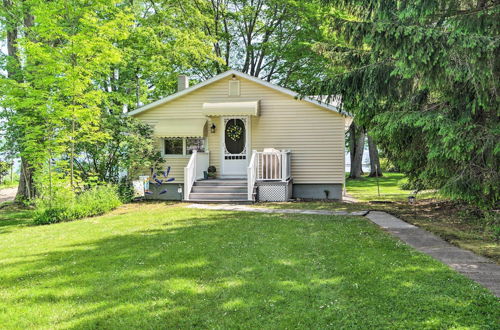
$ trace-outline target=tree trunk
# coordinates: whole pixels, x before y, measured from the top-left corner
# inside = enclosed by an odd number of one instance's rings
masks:
[[[352,170],[352,165],[354,161],[355,148],[356,140],[356,127],[354,123],[353,122],[350,126],[349,131],[349,146],[350,160],[351,168]]]
[[[369,153],[370,163],[371,170],[369,176],[372,177],[376,177],[376,176],[380,177],[383,175],[382,172],[380,165],[380,161],[378,152],[377,147],[371,136],[372,135],[367,134],[368,142]]]
[[[360,127],[355,127],[355,135],[354,152],[351,156],[352,161],[351,162],[351,169],[350,173],[349,178],[354,179],[360,178],[363,173],[362,170],[362,161],[364,149],[365,137],[365,133],[364,129]]]
[[[7,41],[7,49],[8,61],[6,66],[7,74],[8,78],[13,78],[20,82],[20,78],[16,69],[18,68],[19,61],[17,49],[18,28],[13,17],[9,17],[9,12],[14,12],[13,5],[11,0],[4,0],[3,4],[6,11],[5,24],[6,33]]]
[[[32,168],[24,158],[21,158],[21,168],[18,189],[15,199],[20,201],[25,200],[29,200],[35,197],[35,190],[33,182],[33,172],[34,172]]]
[[[22,83],[23,79],[21,67],[18,55],[17,43],[19,31],[19,27],[17,24],[18,20],[11,17],[7,17],[5,26],[7,33],[7,54],[10,59],[6,68],[8,77],[16,80],[17,82]],[[16,196],[16,200],[28,200],[34,197],[33,173],[33,169],[22,156],[21,158],[21,173],[17,192]],[[12,0],[4,0],[3,3],[7,13],[11,12],[15,13]],[[30,27],[33,23],[33,16],[26,12],[23,20],[25,27]]]

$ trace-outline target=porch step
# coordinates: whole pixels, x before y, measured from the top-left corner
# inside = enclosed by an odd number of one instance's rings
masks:
[[[247,186],[236,186],[218,185],[214,186],[202,185],[195,185],[192,189],[191,193],[211,193],[215,192],[220,193],[246,193],[247,191]]]
[[[255,203],[253,201],[243,200],[233,200],[235,199],[227,200],[223,199],[217,200],[208,200],[204,199],[198,200],[194,199],[190,199],[189,202],[195,203],[206,204],[251,204]]]
[[[205,200],[247,200],[248,196],[247,193],[226,193],[212,192],[210,193],[191,193],[190,195],[190,199]]]
[[[242,187],[247,185],[247,180],[231,179],[210,179],[208,180],[204,180],[196,181],[193,186],[238,186]]]
[[[211,179],[209,180],[204,180],[196,181],[193,186],[189,196],[189,201],[196,202],[230,203],[248,203],[247,184],[247,180],[241,179]]]

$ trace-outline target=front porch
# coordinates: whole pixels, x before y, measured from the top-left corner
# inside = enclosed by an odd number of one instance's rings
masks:
[[[253,151],[246,170],[246,175],[241,175],[236,178],[220,177],[216,179],[207,179],[206,176],[210,161],[209,152],[201,152],[193,151],[188,163],[184,170],[184,184],[183,199],[186,201],[209,202],[254,202],[259,200],[272,201],[286,201],[290,199],[292,190],[291,163],[291,150],[264,149],[263,151]]]

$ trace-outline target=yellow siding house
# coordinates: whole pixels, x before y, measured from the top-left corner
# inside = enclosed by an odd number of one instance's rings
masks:
[[[170,184],[169,194],[158,195],[159,188],[150,198],[222,202],[239,201],[284,201],[292,198],[313,199],[341,199],[345,182],[344,167],[344,131],[351,118],[341,114],[335,106],[309,98],[299,99],[297,93],[234,70],[230,70],[189,88],[187,76],[179,76],[179,89],[177,93],[128,113],[138,119],[153,126],[157,146],[165,160],[165,165],[171,166],[171,175],[176,178],[175,184]]]

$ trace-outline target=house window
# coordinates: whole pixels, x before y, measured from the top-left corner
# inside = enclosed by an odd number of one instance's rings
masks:
[[[167,155],[183,155],[183,148],[184,144],[183,142],[183,138],[165,138],[164,141],[164,154]]]
[[[184,138],[179,137],[175,138],[163,138],[164,143],[163,154],[166,156],[182,156],[191,155],[195,149],[198,152],[206,152],[206,142],[205,138],[200,137],[194,138]]]
[[[205,152],[205,139],[203,138],[186,138],[186,154],[192,154],[194,150],[198,151],[199,152]]]

